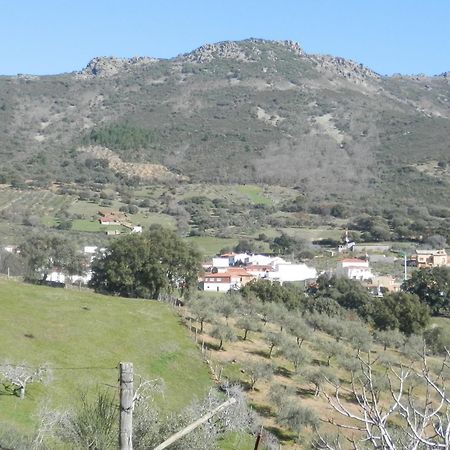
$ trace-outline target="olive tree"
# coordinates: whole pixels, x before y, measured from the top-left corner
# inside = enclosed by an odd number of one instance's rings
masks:
[[[265,379],[270,379],[273,375],[273,369],[272,364],[264,362],[258,361],[250,361],[245,362],[244,367],[245,371],[248,375],[250,380],[250,387],[253,391],[255,389],[255,385],[258,380]]]
[[[236,321],[236,326],[240,329],[244,331],[243,341],[247,340],[248,333],[249,331],[253,331],[255,332],[260,330],[260,324],[254,320],[256,319],[255,318],[247,316],[243,316]]]
[[[219,340],[219,343],[218,350],[223,350],[223,343],[226,342],[232,342],[236,340],[236,336],[233,331],[228,325],[224,324],[218,323],[213,328],[211,332],[211,336]]]

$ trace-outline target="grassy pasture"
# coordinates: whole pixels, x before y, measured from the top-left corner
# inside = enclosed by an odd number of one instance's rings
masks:
[[[80,391],[100,388],[115,389],[118,373],[116,367],[119,361],[130,361],[134,363],[135,373],[147,379],[162,378],[166,386],[162,407],[172,410],[181,408],[193,399],[202,395],[210,384],[208,369],[184,328],[178,325],[178,319],[166,305],[157,302],[104,296],[86,292],[26,285],[12,281],[0,280],[0,333],[2,345],[0,353],[0,363],[26,364],[34,367],[45,364],[53,368],[53,381],[49,384],[30,384],[24,401],[10,395],[0,395],[0,426],[12,426],[25,433],[33,428],[39,407],[46,403],[50,408],[61,409],[69,408],[75,404]]]
[[[238,193],[239,192],[247,196],[252,203],[255,204],[271,205],[273,203],[271,199],[265,196],[263,190],[261,186],[253,185],[241,185],[237,186]]]
[[[338,240],[342,237],[342,230],[337,229],[317,228],[282,228],[281,230],[287,234],[294,237],[298,238],[303,239],[310,242],[315,240],[328,238]]]
[[[217,254],[222,248],[229,247],[233,247],[237,245],[239,239],[229,238],[222,238],[207,236],[203,236],[199,237],[190,237],[186,238],[187,241],[195,244],[204,256],[213,256]]]

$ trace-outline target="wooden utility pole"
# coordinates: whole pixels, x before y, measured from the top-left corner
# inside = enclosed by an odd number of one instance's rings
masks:
[[[162,450],[166,448],[178,440],[182,437],[190,433],[199,426],[207,421],[216,414],[222,410],[237,402],[235,398],[231,398],[220,405],[212,411],[208,413],[199,419],[189,425],[182,430],[174,434],[161,444],[154,448],[154,450]]]
[[[132,420],[134,395],[133,384],[133,364],[129,362],[119,362],[120,397],[119,442],[120,450],[132,450]]]
[[[261,426],[260,432],[258,433],[255,444],[254,449],[254,450],[258,450],[261,439],[263,427]]]

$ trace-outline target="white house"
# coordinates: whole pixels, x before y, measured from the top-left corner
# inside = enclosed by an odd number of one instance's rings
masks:
[[[142,233],[143,229],[142,226],[138,225],[137,226],[133,226],[131,230],[131,233]]]
[[[56,268],[55,267],[52,271],[47,274],[46,282],[64,283],[66,282],[66,278],[65,274],[60,271]]]
[[[257,265],[270,265],[273,259],[273,257],[264,255],[257,254],[255,255],[249,255],[248,260],[248,264]]]
[[[218,269],[231,267],[230,266],[230,257],[226,256],[222,256],[218,257],[214,257],[212,260],[212,267],[214,267]]]
[[[374,276],[369,266],[369,261],[355,258],[349,258],[341,260],[337,263],[336,272],[336,276],[339,276],[362,281],[372,279]]]
[[[214,273],[209,273],[204,275],[202,282],[203,286],[203,290],[207,291],[220,292],[228,292],[229,290],[238,289],[253,279],[253,276],[244,269],[238,268],[230,268],[230,270],[226,272]]]
[[[281,283],[288,282],[295,282],[308,280],[317,278],[317,272],[315,268],[310,267],[303,263],[299,264],[294,264],[284,263],[282,264],[277,264],[274,266],[274,270],[267,273],[267,278],[273,281],[277,281]]]

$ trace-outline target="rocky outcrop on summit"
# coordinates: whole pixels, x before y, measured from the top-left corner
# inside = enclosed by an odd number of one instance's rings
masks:
[[[365,84],[370,81],[378,80],[382,77],[363,65],[344,58],[320,55],[310,54],[305,53],[298,43],[289,40],[283,41],[274,41],[259,39],[248,39],[241,41],[226,41],[213,44],[205,44],[192,52],[179,56],[177,59],[194,63],[201,64],[212,62],[216,59],[234,59],[240,62],[255,62],[264,59],[275,62],[280,58],[280,54],[279,50],[287,50],[292,56],[313,62],[319,72],[332,74],[353,82],[357,84]]]
[[[189,53],[181,55],[177,58],[194,63],[207,63],[219,58],[234,59],[243,62],[252,62],[260,60],[262,55],[261,44],[279,45],[287,48],[298,56],[306,55],[297,42],[289,41],[269,41],[261,39],[250,39],[237,42],[227,41],[211,44],[206,44]],[[275,53],[273,53],[275,59]]]
[[[349,80],[358,83],[364,83],[368,81],[378,80],[382,77],[375,72],[361,64],[341,57],[335,57],[327,55],[309,55],[309,58],[317,64],[316,68],[322,73],[329,72],[336,74]]]
[[[86,68],[76,74],[77,78],[107,77],[113,76],[120,72],[127,71],[137,67],[157,62],[158,58],[146,57],[118,58],[111,57],[96,57],[89,62]]]

